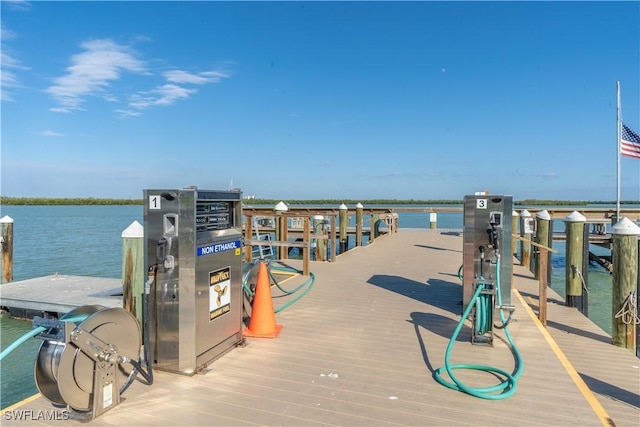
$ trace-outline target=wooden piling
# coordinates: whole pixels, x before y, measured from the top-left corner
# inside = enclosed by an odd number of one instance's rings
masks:
[[[554,249],[549,246],[535,242],[529,242],[543,256],[539,256],[540,264],[540,275],[538,279],[539,303],[538,305],[539,309],[538,317],[543,326],[547,326],[547,289],[550,285],[550,265],[547,265],[547,261],[550,261],[551,257],[551,253],[557,253]],[[512,232],[512,238],[516,240],[522,240],[522,237]]]
[[[640,233],[640,228],[631,221],[625,217],[612,227],[612,259],[613,263],[612,286],[612,343],[617,346],[626,348],[632,352],[636,353],[636,324],[638,313],[634,314],[635,310],[633,296],[637,292],[638,276],[638,237]]]
[[[582,293],[582,275],[583,239],[583,229],[586,218],[575,210],[564,219],[566,232],[566,258],[565,277],[566,305],[569,307],[583,308]]]
[[[370,223],[369,243],[371,244],[378,237],[379,233],[379,227],[378,223],[379,219],[377,214],[371,214]]]
[[[314,256],[316,261],[326,261],[327,245],[326,247],[327,241],[323,238],[317,238],[316,240]],[[321,235],[325,234],[325,229],[324,225],[325,223],[323,215],[315,215],[313,219],[314,219],[314,235]]]
[[[531,225],[531,214],[525,208],[520,214],[520,236],[524,238],[520,242],[521,253],[520,264],[524,266],[530,267],[531,258],[530,256],[531,246],[530,242],[533,231]]]
[[[512,214],[512,233],[518,235],[520,234],[518,232],[519,230],[518,226],[519,222],[519,213],[513,209]],[[518,250],[517,251],[518,244],[518,239],[512,239],[512,255],[516,257]]]
[[[244,238],[246,242],[252,241],[253,226],[253,222],[252,215],[248,214],[245,214],[245,219]],[[244,249],[244,261],[248,263],[252,261],[252,245],[246,245]]]
[[[289,223],[289,218],[283,214],[280,218],[280,237],[281,241],[286,242],[288,241]],[[281,246],[280,249],[281,249],[280,258],[282,260],[288,260],[289,248],[285,246]]]
[[[7,283],[12,282],[13,278],[13,220],[10,216],[5,216],[0,219],[1,230],[0,241],[2,257],[2,279],[0,283]]]
[[[433,212],[431,212],[430,215],[430,229],[436,229],[437,227],[437,213]]]
[[[275,216],[274,222],[275,232],[275,241],[282,241],[282,226],[281,224],[282,212],[276,211]],[[281,260],[282,258],[283,249],[277,245],[276,250],[276,259]],[[284,252],[288,249],[284,248]]]
[[[336,215],[332,213],[330,220],[330,235],[329,240],[331,241],[330,252],[329,258],[331,262],[335,262],[336,260],[336,224]]]
[[[363,232],[363,206],[360,202],[356,206],[356,235],[355,246],[362,246]]]
[[[588,317],[589,297],[589,291],[588,287],[589,279],[589,268],[590,260],[589,262],[590,236],[590,226],[586,221],[583,225],[583,239],[582,252],[581,281],[583,290],[582,295],[582,304],[580,310],[584,315]]]
[[[548,267],[548,263],[550,259],[550,252],[546,249],[539,249],[539,254],[537,266],[538,266],[539,294],[539,312],[538,317],[543,326],[547,326],[547,289],[549,286]]]
[[[123,308],[128,311],[137,318],[138,322],[142,325],[142,300],[144,289],[145,274],[146,270],[144,264],[144,244],[143,240],[144,232],[144,227],[137,221],[132,222],[122,233],[122,277],[123,299]]]
[[[275,237],[276,241],[281,241],[287,238],[287,233],[288,229],[287,218],[283,215],[288,209],[287,205],[282,201],[274,207],[275,213],[274,228],[275,226]],[[276,248],[277,260],[287,259],[288,248],[279,246]]]
[[[544,210],[536,213],[536,225],[535,242],[542,245],[548,245],[549,239],[549,226],[551,221],[551,217],[547,210]],[[550,254],[548,251],[543,251],[536,249],[534,276],[535,279],[540,279],[541,275],[541,267],[546,269],[550,262],[549,258]],[[548,259],[541,260],[544,256]],[[544,262],[544,268],[542,265]],[[546,270],[544,274],[546,275]]]
[[[343,253],[347,251],[348,243],[347,236],[348,214],[348,207],[344,204],[339,205],[339,242],[340,246],[339,249],[339,253]]]
[[[311,238],[310,239],[311,231],[311,223],[310,225],[311,219],[307,216],[303,218],[303,241],[309,245],[304,246],[302,250],[303,266],[303,271],[306,275],[309,270],[310,262],[310,256],[311,250],[310,246]]]

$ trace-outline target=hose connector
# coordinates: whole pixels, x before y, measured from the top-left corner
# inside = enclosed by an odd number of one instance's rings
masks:
[[[157,270],[157,264],[154,264],[148,268],[148,278],[144,285],[144,293],[147,295],[151,294],[150,293],[151,284],[155,281]]]
[[[498,326],[495,327],[498,329],[502,329],[504,328],[514,320],[513,313],[514,315],[515,310],[515,306],[511,305],[501,305],[498,307],[500,311],[501,310],[509,311],[509,315],[502,325]]]

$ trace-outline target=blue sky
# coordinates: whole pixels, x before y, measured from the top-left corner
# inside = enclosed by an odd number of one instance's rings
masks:
[[[278,199],[459,199],[480,190],[513,195],[515,199],[616,200],[616,81],[621,81],[622,119],[630,128],[640,132],[640,2],[59,2],[2,1],[1,195],[17,197],[92,197],[141,198],[143,189],[194,186],[204,189],[242,188],[244,195]],[[621,158],[622,200],[640,200],[640,160]]]

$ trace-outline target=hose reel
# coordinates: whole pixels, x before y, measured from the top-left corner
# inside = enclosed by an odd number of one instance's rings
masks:
[[[141,331],[137,319],[127,311],[121,308],[108,308],[98,305],[89,305],[74,309],[58,320],[52,320],[35,317],[33,321],[34,327],[38,326],[47,329],[35,337],[43,340],[35,364],[35,378],[37,387],[43,396],[53,404],[64,405],[73,410],[78,417],[87,420],[93,419],[120,403],[120,395],[130,383],[135,373],[134,363],[139,360],[141,348]]]

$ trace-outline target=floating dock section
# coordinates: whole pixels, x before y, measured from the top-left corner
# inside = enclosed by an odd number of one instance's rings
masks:
[[[122,287],[120,279],[59,275],[48,276],[13,282],[0,285],[0,307],[16,318],[30,319],[34,316],[49,317],[57,317],[79,306],[98,304],[107,307],[122,307]]]

